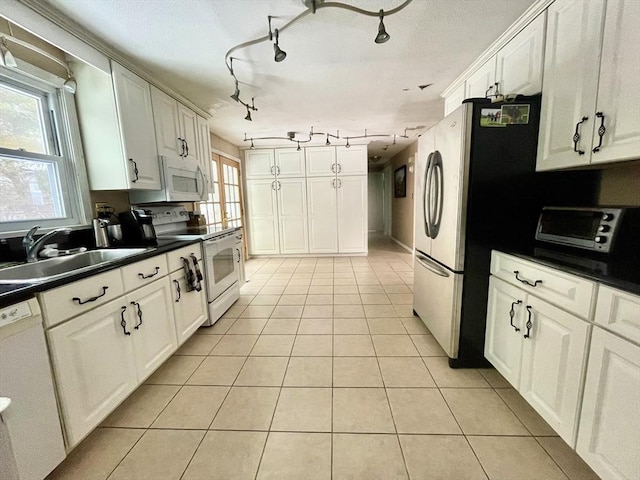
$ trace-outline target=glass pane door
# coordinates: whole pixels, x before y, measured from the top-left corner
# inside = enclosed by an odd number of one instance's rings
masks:
[[[227,227],[242,227],[242,221],[241,198],[240,190],[239,169],[235,162],[230,162],[224,158],[221,159],[222,177],[224,188],[224,217],[227,223]]]

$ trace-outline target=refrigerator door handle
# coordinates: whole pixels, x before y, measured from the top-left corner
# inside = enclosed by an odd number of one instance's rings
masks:
[[[423,186],[422,193],[423,193],[422,198],[423,216],[425,232],[426,236],[430,238],[429,223],[427,216],[427,182],[429,173],[431,166],[431,161],[433,153],[428,154],[427,164],[425,170]]]
[[[423,266],[433,273],[443,277],[448,277],[451,275],[446,270],[431,260],[424,256],[416,253],[416,258],[422,266]]]
[[[435,203],[433,211],[433,219],[430,211],[430,231],[434,240],[438,236],[443,212],[444,189],[443,180],[443,164],[441,155],[439,151],[435,151],[433,155],[432,165],[431,169],[432,171],[431,175],[436,177],[434,185],[435,185],[434,198]]]

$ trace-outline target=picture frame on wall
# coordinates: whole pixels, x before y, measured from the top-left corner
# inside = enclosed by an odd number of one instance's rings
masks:
[[[394,197],[399,198],[406,197],[406,164],[394,170]]]

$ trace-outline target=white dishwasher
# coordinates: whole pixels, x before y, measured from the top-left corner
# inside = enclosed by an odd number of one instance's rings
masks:
[[[47,350],[39,305],[35,298],[0,309],[0,479],[5,480],[42,480],[66,457],[65,449],[55,396],[51,369]]]

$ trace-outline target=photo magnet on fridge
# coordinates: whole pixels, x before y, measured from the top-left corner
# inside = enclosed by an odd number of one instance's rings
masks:
[[[516,104],[511,104],[509,105],[502,105],[501,110],[501,123],[505,125],[512,124],[529,124],[529,116],[530,106],[527,104],[518,105]]]

